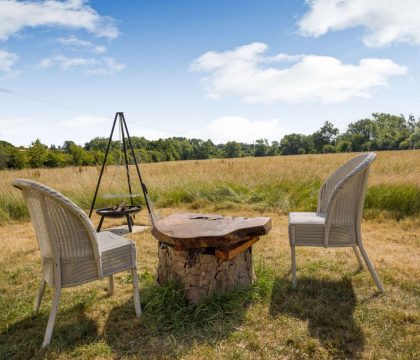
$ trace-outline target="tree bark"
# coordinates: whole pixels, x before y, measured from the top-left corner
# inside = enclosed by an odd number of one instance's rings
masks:
[[[185,290],[187,299],[193,303],[197,303],[202,298],[215,292],[222,293],[239,286],[246,286],[251,285],[255,277],[252,263],[252,248],[247,249],[230,260],[224,261],[220,260],[216,256],[203,253],[201,249],[191,249],[184,251],[177,251],[173,247],[159,246],[158,251],[159,262],[156,279],[158,284],[162,284],[171,279],[179,283]]]

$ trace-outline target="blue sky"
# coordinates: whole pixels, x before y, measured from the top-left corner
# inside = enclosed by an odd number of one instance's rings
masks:
[[[319,128],[328,119],[343,131],[349,122],[370,116],[373,111],[419,116],[420,44],[420,2],[416,0],[376,0],[248,1],[220,0],[182,1],[71,0],[29,1],[0,0],[0,139],[26,146],[39,137],[44,143],[59,145],[69,139],[81,144],[96,136],[107,136],[115,111],[124,111],[132,134],[152,139],[173,136],[209,138],[217,143],[232,140],[251,142],[259,137],[279,141],[284,134],[295,132],[308,134]]]

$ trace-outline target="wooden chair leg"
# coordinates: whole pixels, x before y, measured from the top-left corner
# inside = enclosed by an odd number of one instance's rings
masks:
[[[45,277],[42,277],[38,294],[36,298],[35,297],[34,308],[35,312],[38,312],[40,307],[43,296],[45,290],[46,282],[44,278]]]
[[[140,296],[138,284],[138,280],[137,269],[133,268],[135,269],[131,269],[133,285],[133,295],[135,310],[137,318],[138,317],[140,317],[142,313],[140,301]]]
[[[376,272],[366,252],[362,243],[360,241],[359,248],[359,249],[364,260],[371,274],[378,289],[381,293],[384,293],[384,289],[380,280],[378,277]]]
[[[296,288],[296,282],[297,284],[296,275],[296,261],[295,246],[291,246],[291,252],[292,274],[292,287],[295,288]]]
[[[359,265],[359,269],[362,270],[363,270],[364,266],[363,261],[361,257],[358,248],[357,250],[357,246],[353,246],[353,250],[355,254]]]
[[[60,297],[61,292],[61,288],[55,288],[55,291],[49,318],[46,331],[43,342],[42,347],[43,348],[47,347],[50,343],[51,338],[54,326],[56,316],[58,308]]]
[[[110,275],[108,278],[109,280],[108,295],[111,296],[114,294],[114,286],[113,275]]]

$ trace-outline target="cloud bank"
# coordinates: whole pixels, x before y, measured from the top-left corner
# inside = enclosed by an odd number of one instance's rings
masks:
[[[376,1],[368,0],[307,0],[310,9],[303,17],[298,24],[301,34],[308,36],[318,37],[325,34],[330,31],[337,31],[360,26],[366,29],[366,33],[363,40],[366,45],[372,47],[379,47],[395,43],[407,43],[420,44],[420,0],[380,0]]]
[[[270,103],[277,101],[297,102],[310,100],[326,103],[337,103],[353,98],[369,98],[377,88],[387,86],[390,77],[405,74],[407,69],[389,59],[369,58],[361,59],[358,64],[344,64],[338,59],[330,56],[308,55],[297,55],[279,54],[275,56],[266,56],[267,44],[256,42],[223,52],[209,51],[202,55],[192,63],[190,70],[205,74],[203,80],[209,97],[216,98],[227,96],[237,96],[242,98],[246,101],[258,103]]]
[[[38,66],[42,69],[57,67],[63,70],[70,70],[76,68],[82,68],[84,73],[88,74],[97,75],[111,75],[117,72],[121,71],[125,68],[125,64],[118,63],[115,59],[109,57],[103,58],[74,57],[69,57],[62,54],[61,54],[45,58],[41,60]]]
[[[210,139],[216,143],[225,143],[229,141],[233,141],[251,143],[258,139],[278,140],[285,134],[281,127],[278,119],[260,120],[251,120],[245,117],[237,116],[222,116],[211,121],[202,128],[191,133],[191,137],[198,137],[204,139]]]
[[[98,36],[111,39],[117,37],[119,33],[114,20],[109,17],[100,16],[93,8],[89,6],[85,0],[73,0],[59,1],[55,0],[33,1],[0,0],[0,40],[6,40],[12,35],[28,27],[32,28],[42,26],[51,26],[75,29],[83,29]]]

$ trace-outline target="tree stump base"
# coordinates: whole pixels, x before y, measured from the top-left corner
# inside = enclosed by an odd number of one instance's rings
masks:
[[[156,279],[158,284],[162,284],[169,280],[173,280],[179,283],[185,290],[187,299],[192,303],[197,303],[201,299],[206,296],[216,292],[221,293],[231,290],[239,286],[247,286],[251,285],[255,277],[252,262],[252,248],[250,247],[241,253],[230,259],[224,261],[213,255],[204,253],[202,249],[175,250],[172,246],[159,246],[158,251],[159,262]]]
[[[189,302],[196,303],[202,298],[216,292],[223,293],[239,286],[247,286],[253,283],[254,275],[252,260],[252,245],[258,241],[261,236],[267,234],[271,228],[271,219],[267,217],[248,218],[244,217],[233,217],[210,214],[178,213],[156,221],[152,229],[152,234],[159,242],[158,256],[159,260],[156,279],[158,284],[162,284],[166,281],[173,280],[179,283],[185,290]]]

